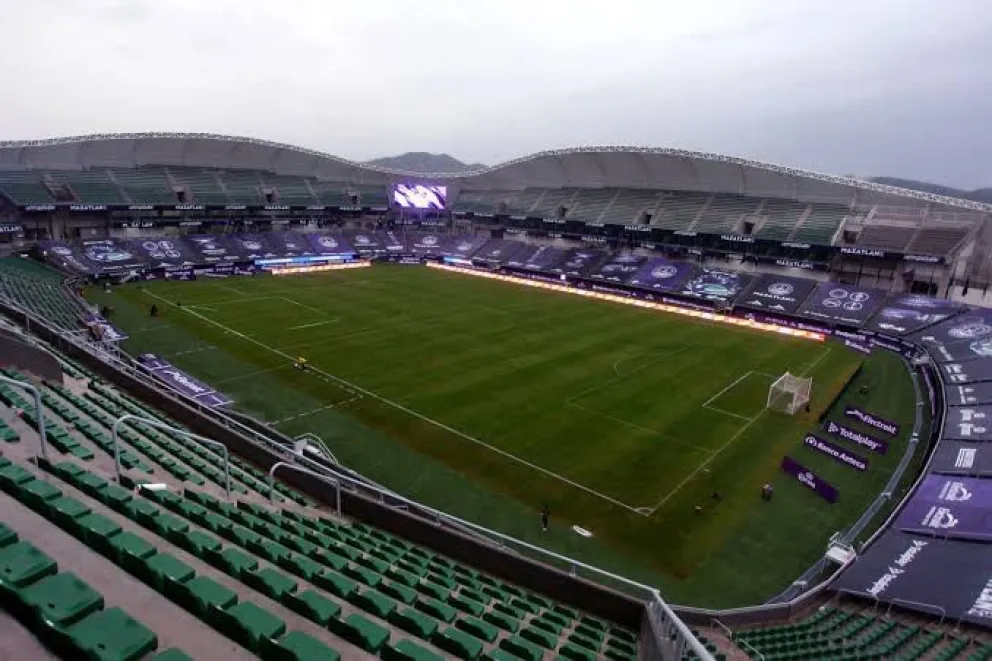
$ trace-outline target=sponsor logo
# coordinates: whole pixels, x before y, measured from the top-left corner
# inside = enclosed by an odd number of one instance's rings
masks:
[[[939,506],[931,506],[921,522],[923,526],[937,530],[947,530],[955,528],[961,521],[954,516],[948,508]]]
[[[955,468],[969,469],[974,467],[977,452],[977,448],[960,448],[957,453],[954,464]]]
[[[868,467],[868,463],[865,459],[849,453],[847,451],[833,443],[823,440],[812,434],[807,434],[804,438],[804,443],[808,446],[833,458],[838,461],[861,471],[865,471]]]
[[[942,487],[938,495],[938,500],[950,502],[966,502],[970,501],[973,495],[963,482],[955,481],[952,480],[945,483]]]
[[[815,267],[812,262],[804,260],[794,260],[781,258],[774,261],[776,265],[787,268],[794,268],[808,270],[813,270]]]
[[[885,256],[885,252],[882,250],[862,248],[852,247],[841,247],[839,251],[843,254],[867,257],[874,257],[881,258]]]
[[[650,273],[651,278],[661,280],[674,278],[678,274],[678,270],[677,266],[668,264],[656,267]]]
[[[989,335],[992,331],[992,326],[988,325],[980,320],[972,320],[968,322],[954,327],[948,330],[948,335],[956,339],[977,339]]]
[[[898,435],[899,431],[899,424],[879,418],[859,408],[849,406],[845,408],[845,415],[856,419],[867,425],[883,431],[894,436]]]
[[[867,593],[873,596],[878,597],[901,575],[905,572],[907,567],[911,564],[918,555],[930,542],[923,540],[913,540],[905,551],[895,558],[884,574],[874,581],[868,589]]]
[[[943,261],[942,257],[930,255],[904,255],[903,257],[904,261],[911,262],[931,264],[937,264]]]
[[[745,236],[730,234],[724,234],[720,236],[721,240],[730,242],[745,243],[754,243],[755,241],[754,237],[749,236]]]
[[[889,445],[885,442],[858,431],[831,421],[828,421],[825,431],[829,434],[852,442],[865,447],[879,454],[885,454]]]
[[[786,297],[793,293],[794,289],[793,285],[786,283],[773,283],[767,287],[767,293],[773,296],[781,298],[782,297]]]
[[[976,599],[973,605],[969,609],[966,614],[970,616],[985,619],[992,619],[992,577],[990,577]]]
[[[180,371],[173,369],[160,370],[159,374],[166,376],[169,379],[189,390],[194,394],[201,394],[209,391],[208,389],[193,381]]]
[[[806,243],[784,242],[781,245],[786,248],[804,249],[803,250],[811,248],[811,244]]]

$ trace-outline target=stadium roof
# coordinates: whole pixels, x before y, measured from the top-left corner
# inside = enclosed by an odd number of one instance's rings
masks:
[[[312,149],[246,137],[191,133],[129,133],[89,135],[26,141],[0,141],[0,169],[79,169],[93,167],[130,167],[154,165],[263,170],[281,174],[373,184],[405,179],[448,184],[463,189],[516,189],[526,187],[625,187],[707,191],[814,201],[901,206],[926,206],[992,212],[992,205],[878,184],[853,178],[829,175],[719,154],[676,149],[621,146],[592,146],[540,152],[484,169],[460,173],[411,173],[355,162]]]

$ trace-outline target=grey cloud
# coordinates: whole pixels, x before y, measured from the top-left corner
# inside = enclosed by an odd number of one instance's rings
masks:
[[[493,163],[547,148],[599,143],[674,146],[729,153],[837,173],[918,177],[958,186],[992,185],[992,141],[986,128],[992,94],[992,4],[970,0],[832,0],[672,3],[572,0],[442,0],[414,5],[389,0],[264,2],[253,0],[35,0],[6,7],[0,60],[19,63],[4,70],[8,94],[0,107],[5,139],[107,131],[174,130],[242,134],[306,145],[359,160],[404,151],[445,151],[465,160]]]

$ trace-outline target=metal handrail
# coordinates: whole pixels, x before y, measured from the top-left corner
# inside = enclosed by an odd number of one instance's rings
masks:
[[[25,383],[2,375],[0,375],[0,382],[17,387],[29,392],[33,397],[36,409],[36,421],[38,428],[41,457],[46,461],[48,461],[46,427],[44,413],[40,392],[37,387],[29,383]]]
[[[340,465],[340,462],[324,442],[321,437],[311,432],[306,432],[294,438],[295,441],[305,441],[310,443],[315,446],[327,457],[335,464]]]
[[[121,472],[119,441],[119,428],[125,421],[132,420],[137,421],[157,429],[181,434],[203,445],[218,447],[222,449],[224,461],[225,483],[226,498],[230,499],[231,492],[230,463],[228,448],[223,443],[180,429],[159,421],[146,418],[133,414],[126,414],[115,420],[112,429],[112,436],[114,448],[114,458],[116,474],[119,483],[121,479]]]
[[[500,545],[504,541],[511,548],[515,547],[526,550],[537,556],[551,559],[569,566],[573,575],[579,569],[637,590],[645,594],[647,607],[659,607],[667,619],[672,622],[675,632],[702,661],[713,661],[714,657],[697,639],[655,588],[621,576],[459,518],[404,497],[396,493],[365,481],[346,477],[334,470],[335,475],[364,488],[412,506],[417,510],[432,514],[437,520],[481,536]],[[99,347],[72,336],[66,329],[53,327],[49,321],[17,305],[11,305],[16,309],[87,353],[106,362],[112,363],[126,373],[148,377],[149,373],[136,369],[134,364],[129,364]],[[283,453],[287,451],[286,447],[216,410],[200,406],[193,402],[194,406],[204,414],[210,414],[217,422],[235,428],[249,439],[260,441],[268,448],[274,448]],[[223,447],[226,461],[228,449],[222,444],[158,422],[127,414],[114,423],[115,467],[119,481],[121,472],[119,460],[117,435],[120,422],[125,419],[143,420],[151,426],[176,431],[207,444],[215,444]],[[175,393],[167,392],[156,387],[156,391],[171,399],[189,404],[190,399],[176,397]],[[300,457],[303,461],[316,467],[319,472],[332,470],[305,457]],[[228,498],[230,494],[229,471],[227,477]],[[225,469],[229,470],[229,465],[225,461]]]
[[[270,502],[274,500],[275,491],[274,486],[274,474],[278,468],[283,467],[309,475],[319,480],[334,485],[336,492],[336,511],[339,516],[342,516],[341,494],[341,483],[336,479],[296,465],[288,462],[279,461],[272,465],[268,472],[269,482],[269,498]]]

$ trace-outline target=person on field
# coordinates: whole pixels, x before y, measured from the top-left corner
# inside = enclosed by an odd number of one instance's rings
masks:
[[[542,530],[546,532],[548,529],[550,517],[550,511],[546,503],[542,508],[540,516],[541,520],[541,524]]]
[[[298,356],[295,365],[296,368],[305,371],[307,370],[308,362],[306,358],[302,356]]]
[[[158,317],[159,311],[157,305],[153,303],[150,308],[150,316],[153,317]]]

